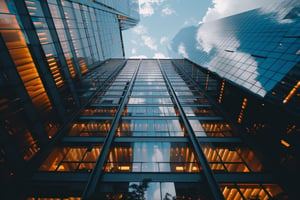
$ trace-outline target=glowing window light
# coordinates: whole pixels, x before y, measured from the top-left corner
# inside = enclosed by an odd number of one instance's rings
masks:
[[[184,167],[182,166],[176,166],[176,171],[184,171]]]
[[[241,123],[243,118],[244,111],[246,107],[247,103],[247,98],[244,98],[241,108],[241,110],[239,114],[238,121],[237,119],[238,123]]]
[[[284,104],[288,102],[296,92],[297,90],[300,86],[300,81],[298,81],[298,82],[289,93],[283,101]]]
[[[130,170],[130,166],[119,166],[118,169],[122,171],[129,171]]]
[[[288,148],[290,147],[290,144],[284,140],[281,140],[281,144]]]
[[[222,102],[223,92],[224,92],[225,80],[223,80],[222,85],[220,91],[219,99],[218,102],[221,103]]]

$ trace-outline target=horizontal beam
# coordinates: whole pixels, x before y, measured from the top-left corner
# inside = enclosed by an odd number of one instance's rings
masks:
[[[153,137],[149,136],[145,137],[139,136],[133,136],[131,137],[116,137],[114,141],[115,142],[120,142],[118,143],[127,142],[173,142],[182,143],[189,142],[189,139],[186,137],[169,137],[171,136],[163,137]],[[96,144],[103,143],[105,139],[105,137],[65,137],[60,141],[63,143],[73,143],[74,145],[83,143],[86,144]],[[198,142],[205,143],[240,143],[243,141],[239,138],[233,137],[198,137],[197,140]]]
[[[152,182],[205,182],[204,177],[202,173],[179,173],[143,172],[132,172],[128,173],[103,173],[101,181],[104,182],[128,182],[141,181],[144,179],[151,179]],[[215,173],[215,177],[218,183],[273,183],[274,181],[271,174],[265,173]],[[82,173],[78,172],[74,173],[64,172],[40,172],[33,175],[32,180],[34,182],[38,182],[42,184],[51,182],[56,183],[63,182],[67,184],[70,182],[85,182],[88,180],[90,173]]]

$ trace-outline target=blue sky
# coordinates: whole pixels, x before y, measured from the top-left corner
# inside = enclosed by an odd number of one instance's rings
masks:
[[[123,31],[123,38],[126,57],[153,58],[153,57],[160,58],[168,57],[168,47],[171,41],[181,28],[188,26],[197,25],[205,15],[209,7],[213,5],[211,0],[140,0],[140,21],[137,26],[129,30]]]
[[[274,3],[274,1],[279,2],[286,0],[139,0],[140,6],[140,23],[135,27],[125,31],[123,31],[123,36],[126,58],[168,58],[168,48],[173,38],[182,28],[190,26],[196,26],[200,22],[205,22],[236,14],[242,12]],[[185,49],[183,48],[180,52],[181,55],[185,56]]]

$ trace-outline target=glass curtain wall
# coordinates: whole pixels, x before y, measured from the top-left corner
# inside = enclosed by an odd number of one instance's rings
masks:
[[[219,188],[226,199],[267,199],[274,198],[283,193],[281,188],[272,182],[259,181],[255,182],[255,178],[264,173],[265,169],[253,150],[236,138],[238,134],[234,125],[225,119],[214,105],[210,103],[201,87],[197,86],[173,64],[171,60],[129,60],[122,68],[115,68],[116,74],[107,75],[107,80],[100,84],[96,80],[97,74],[86,77],[94,77],[93,81],[87,79],[88,90],[82,87],[81,99],[89,96],[91,100],[81,112],[77,119],[71,123],[60,142],[48,156],[39,168],[39,173],[56,173],[77,172],[90,173],[96,165],[100,170],[101,175],[98,180],[97,189],[93,192],[101,199],[136,199],[142,197],[148,199],[213,199],[209,186],[203,175],[205,173],[196,153],[197,145],[193,147],[187,126],[191,127],[191,134],[195,134],[206,159],[219,184]],[[229,182],[223,177],[232,177],[236,176],[237,180]],[[144,178],[152,175],[157,176],[160,181]],[[104,70],[109,69],[112,63],[107,63],[101,68]],[[253,176],[251,180],[246,178],[239,182],[238,177]],[[103,166],[97,165],[99,159],[105,159]],[[183,181],[181,175],[192,178]],[[88,95],[92,90],[96,90],[95,95]],[[108,145],[107,154],[103,154],[106,145]],[[108,143],[108,137],[113,136],[112,141]],[[171,89],[176,92],[174,97]],[[183,120],[187,118],[188,124]],[[179,100],[175,102],[175,98]]]
[[[218,110],[209,102],[205,95],[205,91],[208,91],[207,77],[196,75],[196,78],[202,79],[205,84],[200,87],[195,84],[174,65],[171,60],[161,60],[160,62],[166,73],[175,91],[180,103],[199,142],[204,138],[223,137],[227,138],[226,142],[222,143],[210,142],[201,142],[202,150],[211,168],[215,174],[226,173],[249,173],[264,172],[264,168],[256,155],[254,151],[241,142],[237,143],[232,141],[231,138],[241,134],[235,131],[234,124],[232,124],[219,114]],[[225,199],[250,199],[248,198],[268,199],[277,195],[283,192],[281,188],[277,185],[271,184],[253,184],[253,182],[249,182],[249,184],[238,183],[224,184],[220,182],[220,187],[224,195]],[[215,84],[210,83],[211,87]],[[201,83],[201,80],[196,81]]]

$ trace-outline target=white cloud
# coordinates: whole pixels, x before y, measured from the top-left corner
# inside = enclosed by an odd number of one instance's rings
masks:
[[[178,54],[182,55],[184,58],[188,58],[188,55],[186,51],[185,47],[183,43],[180,43],[179,47],[178,45]]]
[[[222,72],[230,69],[231,71],[230,66],[234,66],[238,61],[237,59],[241,57],[247,58],[247,62],[251,63],[251,67],[247,64],[241,65],[239,69],[251,71],[252,77],[244,77],[248,74],[242,73],[237,78],[237,83],[248,88],[252,91],[262,96],[266,95],[266,90],[262,87],[261,83],[256,80],[259,75],[257,71],[258,67],[258,63],[249,53],[240,51],[237,49],[240,47],[241,43],[239,39],[233,36],[231,38],[230,46],[226,47],[219,48],[219,41],[227,40],[228,36],[226,33],[227,28],[226,24],[215,22],[216,24],[211,25],[211,23],[204,23],[199,26],[196,37],[198,43],[196,48],[206,52],[207,54],[212,53],[211,50],[214,49],[214,57],[207,63],[201,65],[208,67],[211,71],[215,71],[217,73],[221,76],[225,78],[232,79],[232,74]],[[213,0],[213,7],[208,9],[207,13],[203,18],[201,23],[210,21],[254,9],[262,7],[261,12],[272,12],[276,11],[276,15],[280,23],[279,13],[284,16],[286,15],[282,13],[275,9],[280,9],[286,5],[284,0],[263,0],[265,1],[257,0]],[[217,67],[216,67],[215,63],[220,62],[220,59],[225,59],[229,61],[225,67],[229,68],[222,71]],[[235,52],[236,55],[240,55],[233,58],[230,54],[224,54],[224,49],[222,48],[227,48]],[[274,4],[280,5],[280,7],[274,6],[272,8],[268,8],[268,5],[276,5]],[[181,55],[185,53],[184,48],[180,49],[179,47],[178,52],[182,51]],[[252,85],[251,89],[248,85]]]
[[[145,45],[149,47],[149,48],[153,50],[157,50],[158,47],[157,46],[155,43],[155,41],[150,37],[145,35],[141,37],[143,38],[142,39]]]
[[[131,53],[134,54],[136,53],[136,49],[134,48],[132,48]]]
[[[153,58],[160,59],[165,59],[170,57],[166,57],[164,54],[160,53],[155,53]]]
[[[131,40],[131,43],[136,45],[138,43],[134,40]]]
[[[158,4],[158,5],[164,2],[166,0],[139,0],[139,3],[142,4],[148,3],[153,4]]]
[[[161,36],[160,43],[162,45],[166,42],[168,41],[168,37],[164,36],[162,38]]]
[[[194,25],[197,25],[198,21],[194,18],[192,16],[192,18],[185,20],[182,26],[182,27]]]
[[[150,3],[146,3],[141,5],[140,3],[140,15],[144,16],[145,17],[150,16],[154,14],[154,10],[151,4]]]
[[[132,56],[128,58],[136,59],[140,59],[149,58],[147,56],[143,55],[139,55],[135,56]]]
[[[211,50],[218,45],[218,41],[217,43],[216,38],[222,38],[226,39],[226,38],[223,33],[225,27],[221,26],[224,24],[218,24],[218,26],[211,26],[208,24],[203,23],[199,28],[197,32],[196,38],[198,42],[198,46],[196,48],[204,51],[208,53],[210,53]],[[239,46],[234,46],[234,48],[237,48]]]
[[[205,22],[214,20],[228,16],[247,11],[253,9],[270,5],[270,4],[274,4],[274,2],[281,2],[285,0],[225,0],[213,0],[212,3],[213,3],[213,7],[208,9],[205,16],[203,17],[202,22]]]
[[[142,15],[144,17],[150,16],[154,14],[154,10],[153,6],[155,6],[159,5],[166,0],[139,0],[139,6],[140,10],[139,8],[140,15]]]
[[[162,11],[161,15],[162,13],[162,16],[171,15],[176,13],[175,10],[174,10],[168,6],[166,7],[163,9],[162,9],[161,13]]]
[[[132,29],[133,32],[139,35],[144,34],[146,34],[148,32],[146,27],[140,24],[136,26]]]

